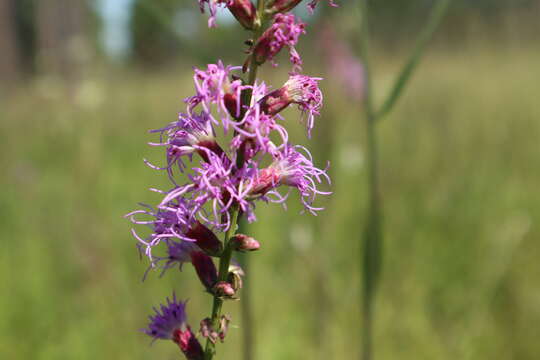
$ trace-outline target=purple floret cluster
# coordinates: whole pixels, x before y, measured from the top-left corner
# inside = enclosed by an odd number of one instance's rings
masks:
[[[148,166],[167,175],[171,185],[169,189],[150,189],[161,195],[161,200],[153,206],[141,204],[141,208],[126,215],[136,227],[132,231],[140,251],[150,262],[144,278],[154,269],[162,274],[173,268],[182,269],[185,263],[191,263],[204,289],[215,298],[211,317],[203,319],[198,334],[208,339],[205,351],[186,321],[186,302],[178,301],[175,295],[150,316],[150,323],[143,332],[155,339],[169,339],[174,341],[188,359],[212,359],[214,352],[213,345],[218,340],[224,340],[231,317],[220,313],[222,300],[237,298],[244,272],[231,257],[233,252],[255,251],[260,248],[259,242],[248,235],[235,233],[238,220],[243,217],[249,222],[257,221],[255,208],[260,202],[285,204],[291,190],[296,190],[305,211],[315,214],[323,208],[315,204],[317,196],[330,194],[321,188],[331,183],[325,169],[315,165],[309,150],[290,141],[287,128],[291,121],[284,117],[282,111],[292,106],[298,109],[298,120],[304,123],[309,138],[322,105],[323,97],[319,87],[320,78],[301,74],[302,61],[295,47],[306,26],[289,12],[302,0],[268,0],[262,12],[256,10],[251,0],[198,0],[201,10],[210,12],[209,27],[215,26],[215,17],[220,8],[227,8],[243,27],[258,35],[250,44],[244,66],[224,65],[221,61],[193,71],[194,94],[184,99],[185,107],[176,120],[151,132],[157,138],[149,145],[163,149],[164,160],[157,163],[144,160]],[[288,49],[292,70],[282,87],[273,88],[255,77],[256,69],[267,61],[274,63],[283,48]],[[308,2],[308,8],[313,10],[318,0]],[[219,233],[224,233],[223,242],[218,237]],[[219,266],[215,264],[213,258],[219,258]],[[264,31],[263,24],[269,24]]]
[[[231,226],[231,210],[237,207],[250,223],[256,220],[255,208],[258,201],[284,203],[291,189],[296,189],[306,210],[314,214],[322,208],[313,205],[317,195],[329,193],[318,189],[321,183],[330,181],[325,171],[316,167],[307,148],[291,144],[285,126],[287,122],[279,113],[290,105],[297,104],[310,133],[322,104],[322,95],[317,84],[320,79],[293,73],[282,87],[272,91],[262,82],[257,82],[253,85],[243,85],[240,80],[234,80],[233,72],[238,69],[221,63],[211,64],[204,70],[196,69],[194,79],[196,94],[186,99],[186,112],[180,114],[177,120],[160,129],[152,131],[159,133],[159,141],[150,143],[156,147],[163,147],[166,155],[166,161],[161,165],[147,163],[153,168],[166,171],[174,187],[165,191],[152,189],[163,194],[163,198],[156,208],[146,207],[128,214],[134,224],[150,225],[152,233],[144,237],[132,230],[144,253],[154,265],[161,258],[152,256],[152,250],[162,243],[174,248],[174,242],[197,242],[196,238],[189,236],[190,230],[195,224],[200,224],[211,232],[226,232]],[[250,104],[242,104],[242,93],[250,90],[253,95]],[[228,141],[220,142],[217,138],[217,131]]]

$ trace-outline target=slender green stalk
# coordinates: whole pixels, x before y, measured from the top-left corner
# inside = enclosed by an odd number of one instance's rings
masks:
[[[230,238],[235,234],[239,220],[239,209],[235,206],[231,211],[231,223],[229,228],[226,232],[224,238],[224,251],[220,257],[219,266],[218,281],[226,281],[229,272],[229,268],[232,257],[233,250],[229,243]],[[263,31],[264,13],[264,6],[265,0],[258,0],[257,5],[257,15],[256,26],[254,31],[254,42],[260,37]],[[221,316],[221,311],[224,300],[215,294],[213,301],[211,321],[214,329],[219,328],[219,320]],[[258,70],[258,63],[251,58],[248,77],[248,85],[253,85],[256,79]],[[205,360],[211,360],[215,354],[215,344],[207,338],[205,349]],[[252,91],[247,91],[244,104],[251,104]]]
[[[243,279],[242,300],[240,304],[241,308],[241,313],[242,343],[242,360],[254,360],[255,345],[254,324],[252,308],[252,296],[251,287],[252,283],[250,279],[251,274],[249,257],[247,253],[244,253],[239,256],[239,260],[242,267],[247,276]],[[246,223],[242,218],[239,222],[239,233],[246,233]]]
[[[381,227],[381,216],[378,173],[377,141],[375,124],[376,118],[373,103],[372,73],[369,58],[369,29],[367,0],[360,0],[361,22],[360,47],[361,55],[365,71],[365,101],[363,107],[366,126],[367,146],[367,162],[369,178],[369,194],[368,217],[363,236],[362,257],[362,287],[363,291],[362,312],[362,360],[368,360],[372,359],[372,343],[374,300],[380,266],[382,234]]]
[[[365,71],[365,100],[363,108],[366,127],[367,147],[367,154],[368,188],[369,196],[367,222],[364,231],[361,251],[362,263],[362,359],[369,360],[373,359],[373,321],[375,301],[375,297],[381,271],[383,234],[382,229],[382,205],[380,191],[379,172],[378,141],[376,131],[376,122],[390,111],[403,92],[408,81],[419,63],[428,42],[436,30],[449,6],[451,0],[440,0],[432,10],[425,28],[419,36],[411,55],[400,72],[392,89],[389,93],[379,111],[374,110],[372,79],[372,71],[369,60],[369,41],[368,0],[359,0],[361,25],[360,44],[361,55]]]
[[[218,281],[226,281],[228,273],[233,250],[229,243],[230,239],[236,230],[238,215],[238,210],[236,207],[231,210],[231,221],[229,229],[226,231],[224,239],[224,250],[220,258],[218,278]],[[213,329],[217,329],[219,325],[219,319],[221,315],[221,310],[223,303],[223,299],[215,294],[213,302],[211,321]],[[207,339],[205,350],[205,360],[211,360],[215,353],[215,344],[209,339]]]
[[[405,63],[397,77],[392,88],[383,104],[377,114],[376,118],[379,119],[383,117],[389,113],[403,92],[414,71],[418,66],[423,55],[426,47],[445,15],[452,0],[439,0],[434,6],[429,16],[426,25],[418,37],[414,47],[408,59]]]

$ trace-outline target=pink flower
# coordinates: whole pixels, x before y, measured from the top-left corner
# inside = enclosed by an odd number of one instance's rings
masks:
[[[268,60],[272,61],[285,45],[289,47],[290,59],[294,66],[293,70],[299,70],[302,63],[301,59],[295,49],[297,43],[300,35],[305,33],[305,24],[296,20],[294,15],[290,14],[283,14],[279,13],[274,16],[274,22],[263,34],[258,40],[253,49],[254,59],[258,64],[262,64]]]

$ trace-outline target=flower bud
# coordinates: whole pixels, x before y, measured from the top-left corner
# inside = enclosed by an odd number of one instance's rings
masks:
[[[229,241],[231,241],[231,245],[235,251],[254,251],[259,249],[260,247],[260,243],[256,240],[253,238],[243,234],[237,234]]]
[[[299,4],[302,0],[276,0],[274,1],[269,3],[269,5],[267,8],[267,13],[272,15],[279,12],[284,13],[285,13],[291,10]]]
[[[211,256],[219,256],[223,250],[223,246],[221,242],[211,230],[198,221],[184,234],[188,237],[196,240],[196,245],[200,248],[207,254]]]
[[[224,281],[220,281],[214,286],[213,291],[217,296],[230,298],[234,296],[236,292],[232,285],[229,283]]]
[[[200,343],[196,338],[188,325],[185,331],[178,329],[174,332],[173,337],[173,341],[178,344],[178,345],[188,360],[204,360],[204,352],[202,347]]]
[[[212,258],[207,255],[201,251],[193,251],[191,254],[191,260],[194,267],[198,276],[202,283],[206,288],[208,290],[212,289],[217,280],[218,276],[216,268]]]
[[[254,28],[254,24],[256,17],[256,8],[250,0],[233,0],[227,6],[229,10],[241,25],[248,30],[252,30]]]

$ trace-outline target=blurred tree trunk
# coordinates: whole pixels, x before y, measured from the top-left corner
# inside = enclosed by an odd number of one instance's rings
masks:
[[[14,6],[11,0],[0,0],[0,83],[5,86],[5,84],[12,84],[19,76],[19,57],[17,43],[16,39]]]
[[[86,35],[88,19],[84,0],[40,0],[36,2],[37,22],[38,71],[44,74],[48,74],[60,77],[70,83],[76,82],[78,75],[78,68],[86,50],[87,40]]]

